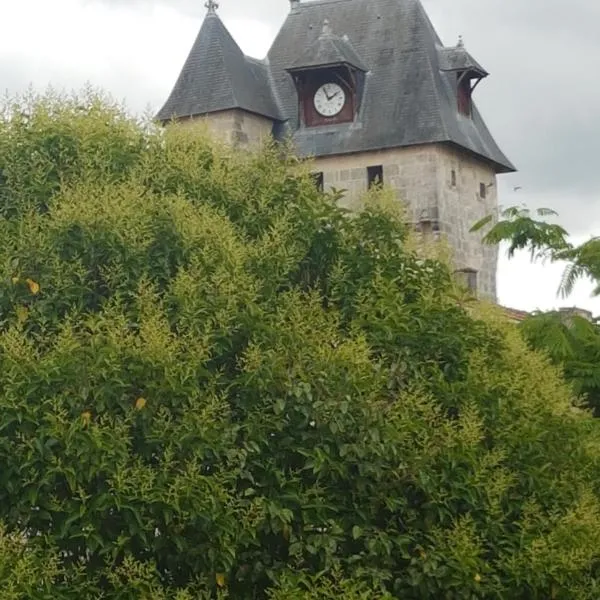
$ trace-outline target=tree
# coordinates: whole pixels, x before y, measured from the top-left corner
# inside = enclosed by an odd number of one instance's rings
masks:
[[[530,252],[532,260],[548,260],[552,262],[568,262],[558,291],[564,298],[570,295],[576,282],[583,278],[588,278],[596,284],[594,295],[600,295],[600,237],[594,237],[579,245],[573,245],[568,240],[568,233],[560,225],[549,223],[544,218],[558,216],[556,212],[549,209],[538,209],[535,214],[542,219],[532,218],[530,209],[517,207],[510,207],[502,212],[501,219],[494,223],[494,216],[490,214],[474,225],[471,231],[480,231],[491,223],[493,224],[484,237],[484,242],[493,245],[508,241],[508,256],[512,257],[517,250],[526,250]]]
[[[577,315],[572,315],[559,311],[537,312],[524,319],[520,326],[522,334],[532,348],[547,353],[553,363],[561,367],[565,378],[573,387],[576,394],[582,397],[587,405],[593,409],[596,416],[600,416],[600,332],[597,324]]]
[[[546,209],[537,210],[538,219],[532,218],[532,212],[525,208],[511,207],[502,212],[501,219],[490,228],[484,237],[485,242],[493,245],[503,242],[509,243],[508,254],[511,258],[517,250],[528,250],[533,260],[545,260],[567,263],[558,291],[563,297],[569,297],[577,280],[585,278],[595,283],[594,295],[600,294],[600,238],[594,237],[579,245],[570,244],[568,233],[560,225],[549,223],[544,219],[557,216],[556,212]],[[565,378],[573,385],[576,394],[581,395],[596,414],[600,417],[600,330],[597,324],[577,315],[566,315],[562,311],[534,312],[520,324],[521,331],[531,348],[546,352],[552,361],[563,368]],[[488,216],[473,227],[474,231],[480,230],[492,222],[492,217]]]
[[[173,126],[163,130],[127,118],[120,109],[94,97],[70,99],[47,97],[22,100],[7,108],[0,126],[1,209],[0,367],[0,595],[11,599],[258,598],[310,600],[317,598],[597,598],[600,587],[600,431],[588,413],[572,407],[572,393],[543,355],[529,351],[515,331],[493,310],[460,301],[448,266],[416,255],[402,216],[383,190],[372,191],[361,214],[349,215],[314,187],[305,164],[280,147],[249,154],[213,144],[196,129]]]

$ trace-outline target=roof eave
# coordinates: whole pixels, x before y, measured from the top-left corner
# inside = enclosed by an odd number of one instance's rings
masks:
[[[454,67],[450,68],[440,68],[440,71],[446,73],[456,72],[459,73],[465,71],[474,75],[473,79],[474,78],[484,79],[490,75],[490,73],[482,69],[474,67]]]
[[[359,149],[352,148],[348,149],[340,149],[334,152],[315,155],[316,156],[339,156],[364,153],[365,152],[377,152],[383,150],[392,150],[396,148],[405,148],[418,146],[443,145],[447,145],[457,148],[476,159],[484,162],[492,166],[497,174],[507,174],[517,172],[517,168],[506,158],[506,162],[499,162],[448,139],[440,139],[436,140],[417,140],[404,144],[375,145],[371,147],[365,146]]]
[[[291,74],[311,70],[322,70],[334,67],[344,66],[365,73],[369,71],[365,66],[356,64],[346,61],[337,61],[335,62],[314,64],[314,65],[297,66],[286,68],[285,71]]]
[[[458,148],[462,151],[472,156],[493,166],[497,174],[507,174],[517,172],[517,168],[505,157],[505,162],[500,162],[460,144],[457,143],[451,140],[446,140],[439,142]]]
[[[280,114],[265,114],[252,109],[241,106],[236,104],[217,109],[208,111],[200,111],[189,114],[178,115],[174,114],[169,117],[161,117],[161,110],[157,114],[154,120],[159,122],[163,125],[173,122],[177,122],[188,119],[201,118],[220,113],[234,110],[238,110],[271,120],[278,123],[283,123],[288,120]]]

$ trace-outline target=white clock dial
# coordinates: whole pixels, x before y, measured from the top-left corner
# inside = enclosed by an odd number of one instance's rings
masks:
[[[343,109],[346,100],[346,96],[343,88],[339,85],[335,83],[326,83],[317,90],[314,97],[314,104],[315,108],[319,114],[325,117],[332,117],[338,114]]]

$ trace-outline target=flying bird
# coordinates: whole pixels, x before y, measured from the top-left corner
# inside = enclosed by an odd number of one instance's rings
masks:
[[[522,186],[515,186],[513,189],[514,192],[516,192],[522,189]]]

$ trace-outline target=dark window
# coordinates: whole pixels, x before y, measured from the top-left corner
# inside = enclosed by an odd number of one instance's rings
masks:
[[[485,183],[480,183],[480,190],[479,194],[482,199],[485,199],[487,195],[487,187]]]
[[[316,189],[321,192],[324,191],[324,176],[323,172],[315,172],[311,174],[311,175],[313,179]]]
[[[383,184],[383,168],[381,165],[367,167],[367,183],[369,189],[375,185],[379,185]]]
[[[457,171],[453,170],[451,172],[451,183],[452,187],[455,187],[457,183],[456,172]]]
[[[458,111],[462,114],[470,117],[472,112],[471,101],[471,84],[468,76],[460,74],[459,75],[457,94],[458,98]]]
[[[468,268],[466,269],[459,270],[454,273],[459,284],[469,290],[470,292],[475,293],[477,292],[477,271]]]

